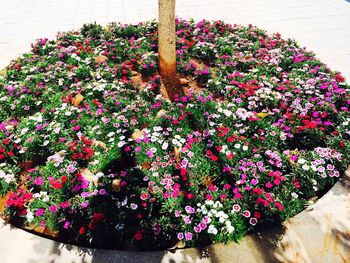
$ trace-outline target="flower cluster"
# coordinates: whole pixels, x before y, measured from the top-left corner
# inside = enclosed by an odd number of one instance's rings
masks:
[[[157,47],[157,23],[153,21],[136,25],[111,24],[104,28],[96,24],[86,24],[81,30],[59,33],[55,40],[39,39],[32,46],[32,50],[11,63],[0,76],[0,195],[5,197],[5,216],[13,222],[20,222],[25,226],[37,226],[49,229],[69,242],[98,247],[125,249],[162,249],[174,246],[180,239],[187,246],[203,245],[215,242],[237,241],[257,226],[273,220],[277,223],[301,211],[309,201],[322,194],[333,185],[349,164],[350,150],[350,90],[341,74],[333,72],[310,52],[298,46],[294,40],[283,40],[279,34],[269,34],[253,26],[228,25],[222,22],[176,20],[177,48],[177,65],[182,93],[169,102],[160,93],[162,82],[159,74]]]

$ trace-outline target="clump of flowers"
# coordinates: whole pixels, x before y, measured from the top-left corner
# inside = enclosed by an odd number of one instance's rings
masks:
[[[81,30],[60,33],[55,40],[39,39],[32,46],[32,50],[9,65],[0,77],[0,194],[4,199],[3,217],[24,227],[37,227],[66,242],[105,248],[150,250],[169,248],[181,241],[186,247],[221,242],[238,241],[257,227],[272,220],[277,223],[301,211],[306,205],[329,189],[345,171],[350,161],[350,90],[341,74],[332,71],[305,48],[300,48],[294,40],[283,40],[279,34],[269,34],[253,26],[228,25],[222,22],[176,20],[178,71],[184,93],[170,102],[159,95],[162,84],[158,67],[157,42],[157,25],[155,21],[133,25],[124,25],[113,23],[104,28],[96,23],[84,25]]]

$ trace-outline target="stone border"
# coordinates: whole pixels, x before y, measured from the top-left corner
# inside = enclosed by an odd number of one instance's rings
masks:
[[[296,262],[335,263],[346,262],[350,257],[350,166],[343,177],[321,198],[314,204],[295,216],[283,222],[282,226],[276,226],[255,234],[248,235],[238,244],[232,242],[226,245],[222,244],[217,244],[201,248],[175,249],[176,250],[146,252],[109,250],[86,248],[65,244],[35,235],[12,226],[0,219],[0,257],[2,263],[29,263],[52,262],[56,263],[79,262],[90,263],[123,262],[172,262],[196,262],[200,263],[219,262],[242,262],[246,263],[275,262]]]

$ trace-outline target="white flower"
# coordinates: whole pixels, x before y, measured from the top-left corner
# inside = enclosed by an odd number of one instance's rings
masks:
[[[152,129],[157,132],[164,130],[163,129],[163,128],[159,126],[157,126]]]
[[[302,167],[302,169],[306,171],[310,169],[310,167],[306,164],[305,163]]]
[[[207,232],[210,234],[212,234],[216,235],[218,232],[217,228],[213,225],[210,225],[208,228]]]
[[[168,148],[168,143],[166,142],[165,141],[161,147],[164,151],[165,150]]]
[[[293,199],[297,199],[298,198],[298,194],[294,192],[292,194],[291,192],[291,197],[292,195]]]
[[[243,151],[247,151],[248,150],[248,146],[245,145],[242,147]]]
[[[109,132],[107,135],[107,137],[111,137],[114,136],[115,133],[113,132]]]
[[[27,133],[29,129],[27,128],[25,128],[21,130],[21,135],[23,135]]]
[[[120,148],[122,147],[127,143],[125,141],[120,141],[118,144],[119,149]]]
[[[34,217],[33,213],[29,210],[28,211],[26,215],[26,218],[29,223],[33,221]]]
[[[131,202],[130,207],[132,210],[136,210],[138,207],[138,205],[134,203],[132,203]]]
[[[236,229],[234,227],[230,225],[231,226],[227,226],[227,229],[229,233],[231,233]]]
[[[305,164],[306,160],[302,158],[301,157],[298,161],[299,164]]]
[[[212,205],[215,203],[211,200],[206,200],[205,203],[207,205]]]
[[[6,173],[2,170],[0,170],[0,179],[3,178],[7,184],[8,183],[9,183],[14,180],[14,175],[12,174],[8,174]]]

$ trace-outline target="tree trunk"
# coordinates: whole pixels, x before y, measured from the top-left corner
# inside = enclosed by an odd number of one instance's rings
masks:
[[[173,101],[175,94],[181,94],[180,84],[177,76],[176,63],[176,43],[175,20],[175,0],[159,0],[159,14],[158,37],[158,43],[159,65],[160,73],[161,77],[165,90],[162,91],[163,95]]]

